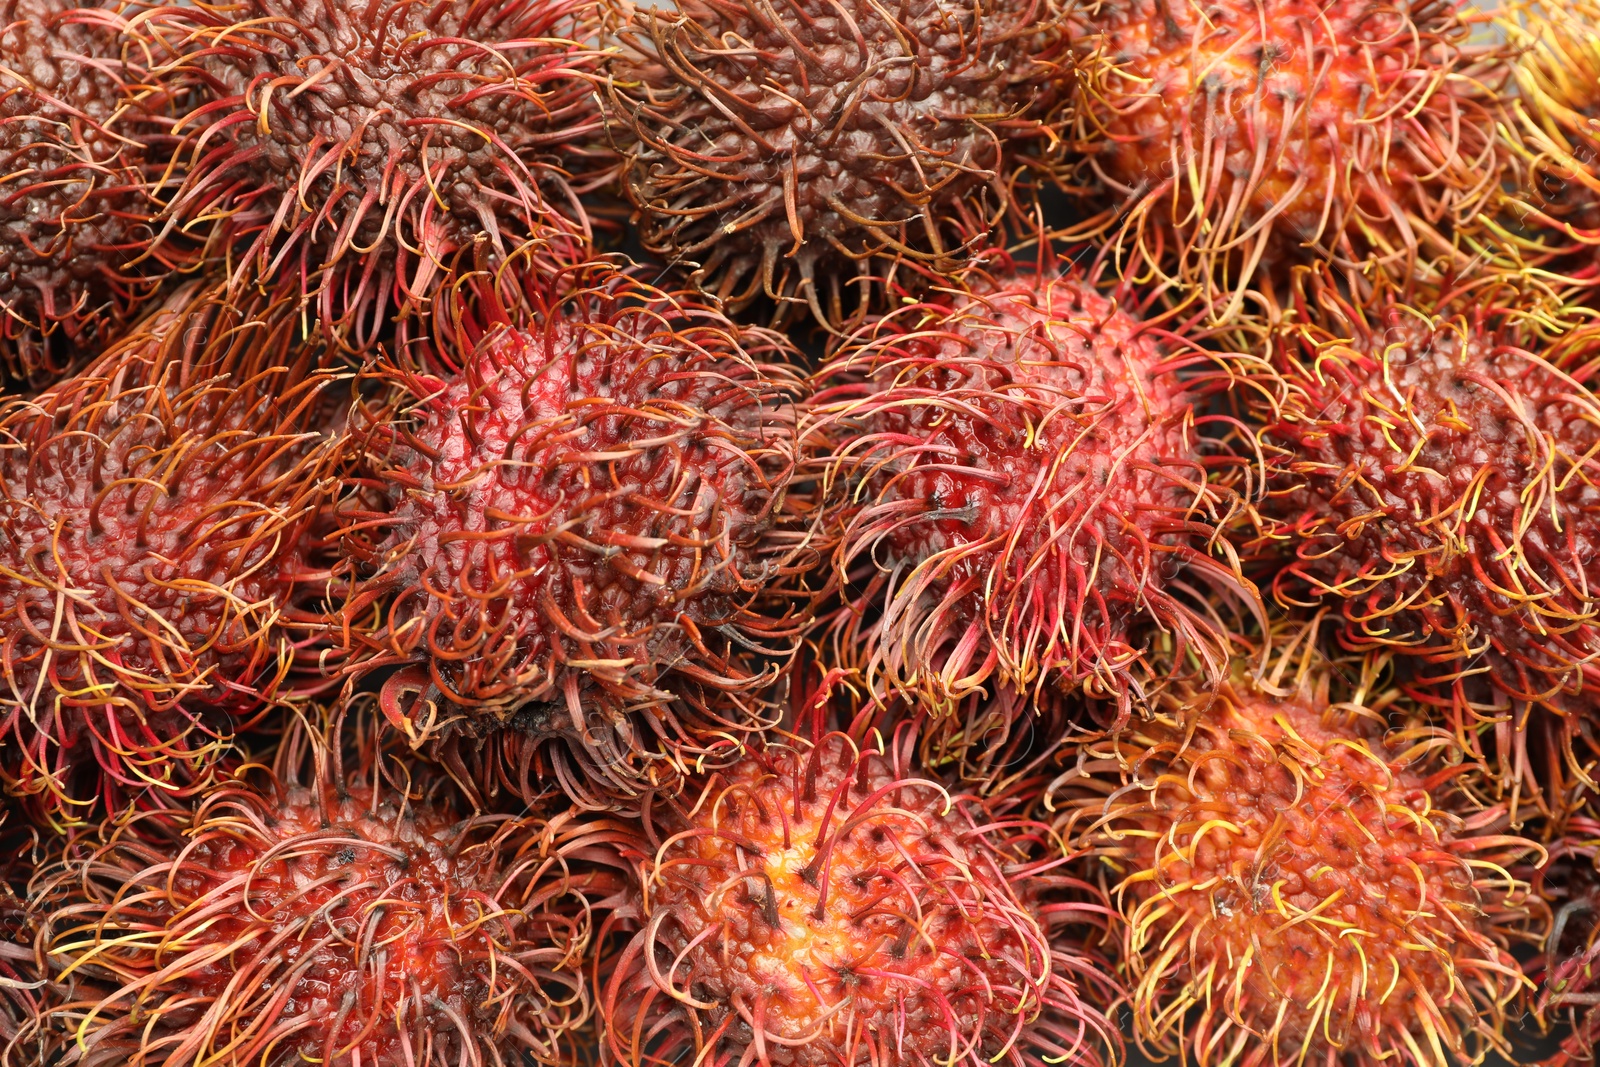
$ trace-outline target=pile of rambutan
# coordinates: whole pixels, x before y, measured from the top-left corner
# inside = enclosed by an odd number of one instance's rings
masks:
[[[0,21],[0,787],[0,1067],[1107,1067],[1165,1059],[1201,1067],[1571,1067],[1596,1060],[1600,1012],[1600,21],[1594,1],[1106,0],[312,0],[11,2]]]

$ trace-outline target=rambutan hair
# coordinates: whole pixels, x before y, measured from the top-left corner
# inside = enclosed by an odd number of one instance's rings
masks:
[[[594,87],[597,21],[591,0],[377,0],[355,5],[333,0],[244,0],[236,3],[186,3],[154,7],[131,22],[142,46],[164,60],[162,76],[189,86],[196,103],[176,125],[193,137],[183,183],[167,207],[165,233],[201,232],[228,256],[235,289],[294,276],[305,292],[315,292],[324,330],[365,352],[393,313],[422,305],[441,282],[453,255],[482,235],[503,255],[532,234],[559,231],[584,240],[590,227],[579,195],[606,181],[616,165],[599,144],[601,124]]]
[[[1196,306],[1216,323],[1233,323],[1277,265],[1310,259],[1329,261],[1351,274],[1408,277],[1437,260],[1459,266],[1472,254],[1456,246],[1456,230],[1474,231],[1498,199],[1508,153],[1495,131],[1510,50],[1500,44],[1467,43],[1473,24],[1453,0],[1390,3],[1385,0],[1234,2],[1201,6],[1155,0],[1100,0],[1077,16],[1081,78],[1078,143],[1087,176],[1108,206],[1070,233],[1076,238],[1111,239],[1123,256],[1136,255],[1190,291]]]
[[[1573,330],[1546,346],[1515,300],[1492,278],[1424,295],[1381,285],[1367,300],[1352,300],[1329,278],[1313,274],[1300,289],[1294,326],[1282,332],[1274,359],[1284,400],[1263,414],[1262,449],[1271,475],[1262,508],[1266,541],[1295,552],[1274,583],[1276,598],[1287,607],[1328,604],[1340,618],[1339,638],[1348,649],[1403,652],[1414,690],[1449,710],[1463,750],[1484,762],[1483,734],[1494,731],[1504,774],[1537,793],[1563,794],[1561,763],[1578,781],[1591,783],[1587,756],[1571,745],[1585,731],[1573,720],[1591,700],[1600,649],[1600,610],[1592,591],[1600,581],[1600,550],[1590,518],[1600,498],[1600,404],[1591,389],[1600,337],[1592,328]],[[1549,729],[1553,776],[1541,783],[1528,771],[1528,734]],[[1529,727],[1528,704],[1544,709]]]
[[[1121,1038],[1103,1012],[1118,995],[1114,985],[1078,946],[1083,927],[1104,926],[1106,905],[1089,887],[1067,876],[1059,843],[1022,811],[1028,784],[980,797],[919,774],[913,765],[917,738],[905,722],[888,739],[861,720],[845,731],[825,732],[821,710],[827,688],[796,716],[813,739],[777,734],[720,770],[694,778],[680,797],[647,806],[638,821],[613,818],[604,824],[628,874],[629,889],[606,902],[595,981],[603,1030],[602,1063],[634,1067],[693,1061],[709,1066],[854,1067],[858,1065],[1110,1063],[1121,1054]]]
[[[987,241],[1025,185],[1027,172],[1053,166],[1064,127],[1071,65],[1060,4],[1053,0],[914,0],[898,7],[748,0],[676,0],[668,11],[616,0],[611,6],[619,48],[609,65],[608,121],[626,157],[623,187],[637,209],[642,244],[669,262],[694,266],[693,280],[737,312],[763,296],[775,302],[779,321],[808,310],[823,324],[837,325],[918,281],[950,274]]]
[[[179,139],[170,132],[172,93],[122,53],[122,17],[108,7],[79,7],[76,0],[7,0],[0,8],[0,173],[6,176],[0,207],[0,368],[30,387],[43,387],[64,374],[86,349],[109,342],[152,294],[164,276],[192,259],[193,249],[173,240],[154,253],[153,219],[161,210],[161,186]]]
[[[1451,787],[1464,766],[1449,734],[1400,711],[1395,691],[1378,689],[1371,664],[1329,664],[1312,650],[1314,624],[1248,664],[1220,687],[1169,686],[1153,703],[1150,716],[1081,749],[1074,766],[1050,787],[1058,834],[1071,845],[1094,848],[1099,878],[1110,883],[1123,915],[1121,955],[1137,1041],[1154,1059],[1175,1055],[1200,1067],[1216,1064],[1426,1065],[1478,1062],[1491,1049],[1507,1055],[1506,1018],[1533,989],[1509,950],[1512,942],[1541,942],[1544,910],[1510,869],[1544,862],[1541,845],[1505,832],[1511,816],[1504,806],[1481,809]]]
[[[213,289],[183,289],[84,372],[33,398],[0,400],[0,738],[0,768],[11,791],[34,796],[52,817],[70,819],[99,793],[109,801],[142,789],[179,790],[194,787],[237,727],[313,679],[325,569],[308,554],[313,527],[335,500],[334,460],[341,437],[329,428],[336,374],[316,369],[317,344],[301,339],[292,305],[267,301],[236,308]]]
[[[1542,1067],[1565,1067],[1572,1063],[1593,1063],[1600,1038],[1600,940],[1600,822],[1591,806],[1562,824],[1560,833],[1549,845],[1550,860],[1533,873],[1534,894],[1553,908],[1553,921],[1546,942],[1536,1011],[1546,1020],[1564,1019],[1566,1032],[1556,1053],[1543,1061]]]
[[[496,270],[465,273],[436,303],[432,332],[374,371],[387,389],[362,415],[369,474],[349,500],[344,545],[362,569],[345,616],[359,621],[378,614],[356,654],[356,669],[407,668],[386,683],[383,710],[417,742],[521,723],[523,736],[557,743],[550,757],[578,767],[557,772],[562,781],[624,796],[652,780],[651,764],[672,763],[676,746],[686,745],[687,758],[757,727],[721,717],[724,693],[756,695],[792,654],[808,618],[808,596],[791,583],[817,559],[787,508],[797,464],[795,425],[804,383],[782,334],[738,326],[694,295],[661,291],[607,259],[567,263],[539,259],[530,248]]]
[[[1047,263],[1028,269],[997,256],[992,273],[968,275],[971,289],[901,306],[846,336],[818,377],[805,432],[827,443],[823,475],[839,545],[834,564],[848,604],[833,620],[840,661],[861,664],[872,688],[910,692],[941,708],[994,685],[1026,692],[1081,685],[1124,699],[1141,686],[1145,631],[1160,631],[1220,672],[1229,658],[1228,626],[1200,592],[1259,611],[1258,599],[1218,534],[1239,505],[1205,433],[1232,427],[1231,416],[1206,412],[1204,399],[1236,380],[1234,365],[1250,357],[1214,353],[1183,337],[1183,324],[1141,318],[1130,285],[1101,291],[1096,274]]]
[[[423,764],[385,751],[360,710],[322,722],[293,722],[268,765],[252,763],[205,795],[197,807],[130,812],[71,834],[31,881],[29,901],[62,1003],[43,1014],[21,1038],[45,1041],[61,1062],[86,1067],[151,1067],[202,1062],[228,1067],[283,1067],[313,1060],[334,1067],[443,1067],[466,1063],[572,1063],[570,1043],[592,1008],[581,965],[592,927],[582,876],[566,868],[562,840],[570,815],[503,815],[466,811],[450,779]]]
[[[1569,3],[1532,2],[1516,5],[1514,18],[1504,14],[1499,22],[1517,52],[1512,68],[1518,92],[1508,104],[1513,116],[1502,131],[1515,153],[1522,173],[1511,207],[1529,264],[1587,289],[1600,282],[1600,135],[1593,123],[1600,115],[1600,5],[1591,0],[1575,0]]]

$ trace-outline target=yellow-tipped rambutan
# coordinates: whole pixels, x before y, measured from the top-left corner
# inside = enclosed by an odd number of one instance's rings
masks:
[[[1340,639],[1350,649],[1399,651],[1414,659],[1407,669],[1417,687],[1454,706],[1459,743],[1477,759],[1486,756],[1475,735],[1491,723],[1502,736],[1500,758],[1510,774],[1525,775],[1528,705],[1539,704],[1550,716],[1569,717],[1589,703],[1600,647],[1600,535],[1592,520],[1600,502],[1600,402],[1589,387],[1600,337],[1584,328],[1546,346],[1499,285],[1476,283],[1415,299],[1404,290],[1382,287],[1367,301],[1350,300],[1333,280],[1313,275],[1304,288],[1295,326],[1283,334],[1275,362],[1288,398],[1265,416],[1261,437],[1272,477],[1262,509],[1268,539],[1296,553],[1275,581],[1276,596],[1284,605],[1329,604],[1341,616]],[[1570,753],[1575,719],[1555,741],[1578,781],[1589,781],[1585,756]]]
[[[1152,1052],[1199,1064],[1444,1065],[1475,1062],[1488,1049],[1506,1050],[1507,1013],[1532,989],[1509,950],[1512,941],[1541,939],[1526,885],[1507,871],[1514,863],[1542,861],[1540,845],[1504,832],[1510,816],[1504,808],[1477,809],[1451,790],[1459,769],[1448,732],[1395,717],[1389,694],[1334,693],[1334,670],[1291,642],[1264,676],[1241,664],[1239,678],[1216,689],[1171,686],[1145,719],[1082,751],[1076,767],[1053,786],[1064,839],[1097,845],[1101,876],[1114,883],[1125,919],[1122,950],[1138,1041]]]

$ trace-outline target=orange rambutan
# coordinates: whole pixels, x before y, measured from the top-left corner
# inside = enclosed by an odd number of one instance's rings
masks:
[[[1273,0],[1229,0],[1204,6],[1155,0],[1101,0],[1076,16],[1083,75],[1078,123],[1086,170],[1111,204],[1076,232],[1111,236],[1123,250],[1160,266],[1194,293],[1199,307],[1216,322],[1234,322],[1267,268],[1312,257],[1368,274],[1374,266],[1406,278],[1434,257],[1455,258],[1452,230],[1473,226],[1498,195],[1506,153],[1495,132],[1499,91],[1507,77],[1507,48],[1467,42],[1473,24],[1453,0],[1409,2]]]
[[[1544,860],[1540,845],[1505,832],[1510,816],[1504,807],[1479,809],[1451,790],[1461,767],[1448,732],[1395,717],[1391,694],[1363,691],[1367,678],[1338,700],[1332,669],[1292,642],[1262,676],[1247,672],[1216,689],[1175,686],[1162,694],[1150,717],[1084,749],[1076,765],[1052,787],[1063,839],[1092,846],[1125,916],[1121,947],[1137,1039],[1156,1056],[1177,1055],[1197,1064],[1440,1065],[1475,1062],[1490,1049],[1507,1053],[1506,1016],[1533,988],[1508,949],[1515,940],[1540,941],[1539,909],[1510,867]]]
[[[630,888],[612,899],[596,980],[606,1061],[630,1067],[694,1060],[709,1066],[824,1067],[1073,1063],[1095,1065],[1114,1059],[1121,1041],[1102,1011],[1115,993],[1094,962],[1075,949],[1069,927],[1103,923],[1104,907],[1087,888],[1062,874],[1063,857],[1046,832],[1021,811],[1019,796],[961,794],[911,767],[915,733],[903,723],[887,745],[877,732],[815,733],[816,741],[773,740],[689,784],[681,798],[649,806],[638,823],[613,821],[613,840],[628,870]]]

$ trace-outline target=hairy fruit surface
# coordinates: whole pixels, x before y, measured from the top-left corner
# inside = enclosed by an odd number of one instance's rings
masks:
[[[78,1067],[153,1067],[200,1062],[227,1067],[283,1067],[314,1061],[336,1067],[452,1067],[464,1063],[558,1063],[568,1033],[586,1019],[590,1002],[577,965],[590,936],[586,908],[577,884],[555,856],[557,829],[541,818],[462,813],[446,780],[418,766],[384,771],[317,758],[314,771],[294,770],[301,740],[292,733],[273,775],[234,781],[208,795],[198,808],[130,814],[66,840],[58,859],[40,869],[31,886],[30,909],[42,918],[52,975],[71,997],[38,1021],[39,1033],[54,1036]]]
[[[1527,886],[1505,870],[1521,858],[1542,859],[1539,845],[1496,832],[1503,810],[1457,815],[1440,804],[1450,771],[1426,779],[1424,762],[1442,740],[1426,726],[1394,732],[1384,744],[1382,716],[1354,703],[1330,704],[1325,682],[1285,690],[1225,684],[1215,695],[1173,695],[1155,716],[1090,749],[1080,773],[1104,775],[1095,794],[1070,811],[1069,821],[1092,824],[1126,916],[1123,937],[1136,1035],[1158,1055],[1180,1054],[1200,1065],[1322,1063],[1427,1065],[1474,1062],[1488,1048],[1510,1054],[1503,1032],[1508,1011],[1527,984],[1507,944],[1528,917]]]
[[[1195,407],[1212,386],[1205,373],[1222,359],[1131,313],[1086,277],[1049,271],[1001,273],[974,287],[970,295],[904,307],[856,331],[821,372],[809,428],[833,448],[826,473],[843,531],[836,565],[852,586],[853,603],[840,622],[869,670],[940,705],[996,680],[1024,690],[1051,682],[1125,694],[1138,682],[1130,670],[1142,656],[1135,627],[1151,622],[1220,667],[1222,638],[1205,610],[1183,599],[1178,573],[1227,597],[1253,601],[1255,593],[1207,550],[1231,503],[1229,492],[1209,482]]]
[[[638,210],[643,244],[670,262],[696,265],[695,281],[737,311],[764,294],[784,305],[808,306],[818,320],[832,324],[869,304],[899,262],[904,275],[950,273],[987,235],[1010,204],[1013,172],[1050,154],[1059,138],[1070,54],[1053,0],[913,0],[897,5],[817,3],[813,0],[679,0],[670,11],[624,6],[623,50],[610,67],[611,122],[627,152],[624,187]]]
[[[1342,616],[1341,641],[1358,650],[1397,650],[1420,658],[1423,680],[1470,696],[1470,683],[1480,677],[1510,701],[1543,703],[1556,715],[1567,715],[1600,649],[1600,543],[1592,519],[1600,503],[1600,400],[1566,366],[1587,377],[1595,340],[1582,329],[1538,352],[1535,339],[1489,290],[1476,290],[1414,308],[1392,291],[1363,306],[1349,303],[1330,284],[1313,288],[1315,304],[1282,347],[1278,364],[1290,390],[1261,433],[1274,474],[1264,510],[1269,538],[1294,550],[1296,558],[1277,577],[1276,594],[1284,604],[1327,602]]]
[[[0,8],[0,227],[0,355],[10,372],[33,385],[45,384],[65,371],[74,345],[101,340],[147,297],[160,273],[135,266],[154,241],[153,219],[162,208],[155,192],[175,141],[168,130],[170,94],[123,65],[119,35],[122,21],[111,12],[65,0],[7,0]]]
[[[1071,923],[1076,905],[1040,899],[1060,858],[1040,853],[1024,821],[999,823],[985,802],[913,774],[904,756],[864,747],[837,733],[810,747],[769,746],[694,784],[682,799],[649,813],[643,833],[624,854],[634,862],[635,895],[612,919],[636,931],[619,953],[601,960],[601,1006],[611,1059],[629,1067],[690,1057],[713,1067],[743,1062],[784,1067],[1072,1062],[1095,1065],[1116,1039],[1110,1023],[1079,997],[1079,982],[1104,984],[1087,959],[1051,939],[1052,923]]]
[[[1137,247],[1149,263],[1168,263],[1179,279],[1196,287],[1217,322],[1233,319],[1260,268],[1309,255],[1353,267],[1375,263],[1400,276],[1407,276],[1421,253],[1446,254],[1450,225],[1470,225],[1498,191],[1504,156],[1495,131],[1494,92],[1507,76],[1502,52],[1465,43],[1469,27],[1450,0],[1391,3],[1380,0],[1232,0],[1206,5],[1158,0],[1103,0],[1079,17],[1084,70],[1080,126],[1090,170],[1115,204],[1087,228],[1115,232],[1125,252]]]
[[[315,638],[316,567],[305,551],[307,532],[335,495],[331,469],[339,435],[326,430],[333,375],[314,369],[316,345],[297,338],[298,318],[277,308],[236,309],[210,291],[182,292],[85,371],[33,399],[0,402],[0,734],[6,742],[0,758],[10,789],[73,807],[87,802],[77,769],[98,768],[101,793],[154,786],[175,789],[207,765],[238,723],[289,691],[300,648]]]
[[[390,713],[409,716],[412,733],[427,732],[426,703],[465,729],[505,724],[521,713],[567,723],[581,740],[574,755],[603,784],[625,790],[654,734],[686,741],[667,704],[691,689],[746,691],[771,678],[748,654],[756,648],[781,661],[804,621],[780,600],[771,614],[759,598],[794,568],[794,551],[777,529],[796,466],[795,420],[804,382],[787,362],[793,350],[780,334],[737,326],[697,298],[664,293],[606,262],[476,275],[445,300],[435,335],[413,365],[388,368],[393,403],[373,414],[366,444],[384,505],[352,522],[351,550],[375,568],[358,593],[359,610],[380,601],[385,621],[373,640],[368,665],[414,664],[424,698]]]
[[[238,256],[235,283],[276,282],[292,271],[305,289],[317,291],[324,328],[362,349],[393,311],[424,301],[441,280],[450,257],[481,233],[503,255],[536,230],[588,231],[578,195],[613,166],[602,157],[583,154],[601,127],[592,81],[597,58],[581,43],[595,34],[592,6],[581,0],[370,0],[247,0],[165,6],[139,24],[148,47],[169,58],[166,75],[192,83],[200,100],[182,122],[197,138],[185,182],[170,206],[171,225],[202,229],[220,225],[220,242]]]

